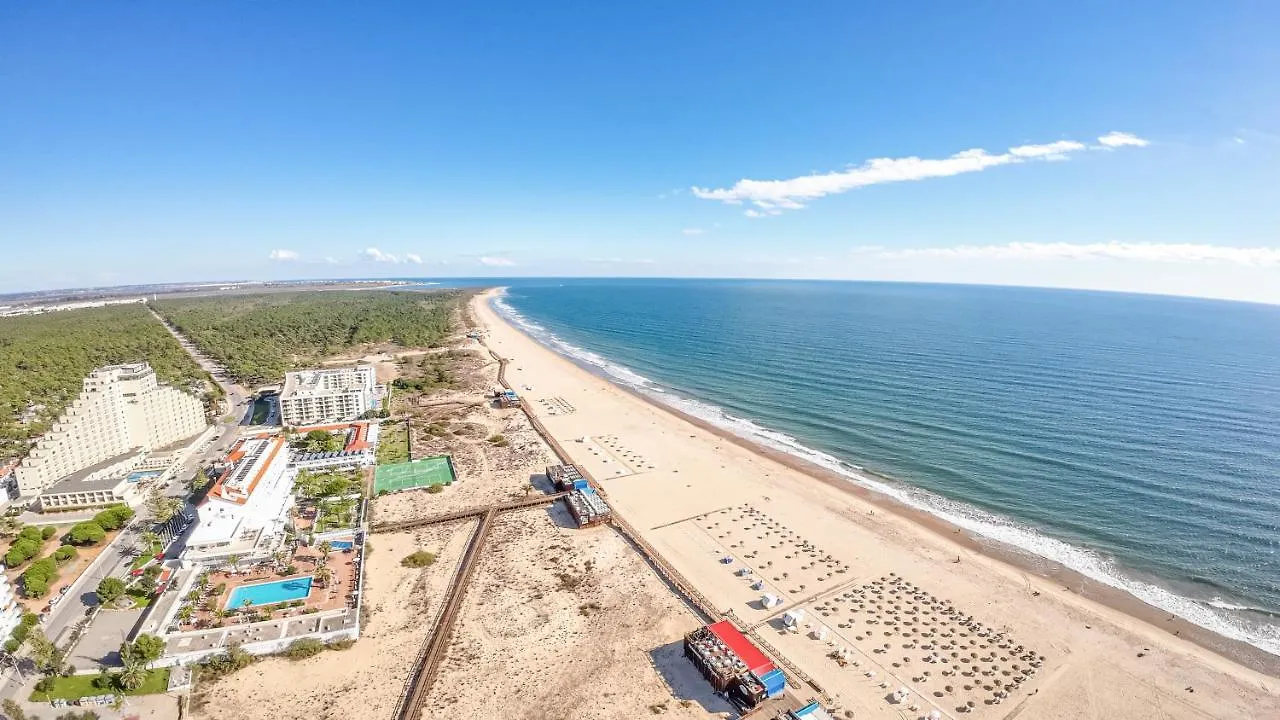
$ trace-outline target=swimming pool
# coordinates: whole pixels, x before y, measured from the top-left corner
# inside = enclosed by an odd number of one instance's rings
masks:
[[[241,586],[233,589],[226,605],[226,609],[238,609],[244,607],[247,599],[250,606],[259,606],[304,599],[309,595],[312,584],[312,576],[303,577]]]
[[[342,550],[351,549],[353,546],[353,542],[349,540],[334,540],[329,542],[332,550]]]

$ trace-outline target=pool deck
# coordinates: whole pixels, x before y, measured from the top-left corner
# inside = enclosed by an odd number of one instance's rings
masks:
[[[237,573],[219,571],[210,574],[210,587],[225,583],[226,587],[223,593],[206,599],[203,604],[204,608],[194,614],[191,622],[181,624],[181,632],[210,628],[217,622],[213,611],[225,608],[232,594],[238,587],[314,575],[319,554],[313,548],[299,548],[291,562],[300,572],[283,578],[270,566],[246,566]],[[327,587],[315,582],[304,607],[272,611],[272,620],[304,616],[303,609],[318,611],[340,610],[348,607],[352,601],[351,597],[357,585],[355,560],[358,556],[356,551],[347,552],[336,550],[329,554],[327,566],[334,574]],[[227,627],[239,622],[238,613],[222,620]],[[262,612],[257,605],[251,611]]]

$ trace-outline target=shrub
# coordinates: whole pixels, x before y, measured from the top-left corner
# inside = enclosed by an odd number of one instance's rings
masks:
[[[284,655],[291,660],[299,660],[311,657],[317,655],[325,649],[325,644],[320,640],[313,638],[302,638],[292,642],[284,652]]]
[[[327,643],[327,647],[332,650],[336,650],[340,651],[349,649],[354,646],[356,641],[348,638],[348,639],[335,640]]]
[[[107,577],[102,580],[96,590],[97,597],[100,604],[106,605],[124,594],[126,590],[126,585],[122,579],[111,577]]]
[[[55,561],[51,558],[44,558],[31,564],[22,575],[23,588],[28,597],[41,597],[48,593],[50,583],[58,577]]]
[[[18,534],[18,538],[32,541],[38,545],[39,543],[43,541],[44,537],[40,528],[33,526],[26,526]]]
[[[46,526],[41,529],[41,534],[42,540],[47,540],[53,537],[57,532],[57,528],[53,526]]]
[[[5,554],[5,561],[7,566],[14,567],[25,562],[39,553],[42,543],[38,532],[35,541],[28,537],[21,536],[11,544],[9,551]]]
[[[431,494],[438,494],[444,491],[444,486],[441,484],[432,484],[427,487],[427,492]]]
[[[401,565],[405,567],[416,568],[428,567],[435,561],[436,557],[433,553],[423,550],[419,550],[407,556],[401,560]]]
[[[81,522],[72,527],[65,537],[70,544],[83,546],[94,545],[105,539],[105,530],[97,521]]]
[[[64,564],[77,556],[78,552],[75,547],[68,545],[62,545],[55,550],[52,556],[57,564]]]

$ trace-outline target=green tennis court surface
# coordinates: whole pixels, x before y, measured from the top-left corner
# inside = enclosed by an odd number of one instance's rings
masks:
[[[374,486],[374,493],[391,492],[432,485],[452,483],[455,479],[454,470],[449,456],[435,456],[411,462],[383,465],[376,467]]]

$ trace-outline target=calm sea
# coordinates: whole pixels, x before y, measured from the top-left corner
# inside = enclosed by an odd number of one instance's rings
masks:
[[[905,284],[763,281],[511,280],[500,309],[545,343],[591,368],[729,430],[816,462],[971,530],[1064,565],[1223,634],[1280,652],[1280,307],[1161,297],[1034,289]],[[859,471],[864,468],[894,479],[888,482]]]

